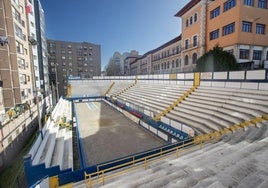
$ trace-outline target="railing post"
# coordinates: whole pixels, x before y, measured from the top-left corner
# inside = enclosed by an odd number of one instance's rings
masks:
[[[144,165],[145,171],[147,168],[147,158],[145,158]]]
[[[104,185],[104,180],[105,182],[104,177],[104,171],[102,171],[102,185]]]
[[[90,188],[92,188],[93,183],[92,180],[91,175],[89,175],[89,184]]]
[[[132,164],[134,165],[135,163],[135,156],[133,156]]]
[[[178,159],[179,154],[178,150],[178,146],[176,149],[176,156]]]

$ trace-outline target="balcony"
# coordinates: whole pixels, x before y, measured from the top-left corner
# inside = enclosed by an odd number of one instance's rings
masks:
[[[180,50],[185,51],[190,50],[201,47],[200,43],[198,41],[197,43],[193,43],[189,44],[186,48],[186,46],[182,47],[182,49]]]

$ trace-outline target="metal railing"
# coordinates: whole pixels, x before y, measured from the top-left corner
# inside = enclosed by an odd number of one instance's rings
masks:
[[[243,122],[238,125],[234,125],[228,128],[223,129],[223,130],[197,136],[187,142],[187,140],[179,143],[183,144],[165,150],[164,148],[169,146],[161,147],[159,152],[137,159],[135,159],[136,155],[129,157],[110,162],[97,166],[97,172],[92,173],[88,174],[84,171],[84,177],[85,184],[89,185],[90,188],[92,188],[93,184],[100,183],[104,185],[105,181],[121,175],[133,170],[143,167],[147,169],[148,164],[154,162],[170,157],[174,155],[178,158],[180,153],[192,150],[197,148],[193,147],[187,147],[190,146],[200,145],[200,149],[202,149],[204,143],[213,140],[220,140],[221,136],[225,134],[232,133],[240,129],[243,129],[251,125],[255,125],[260,122],[264,120],[268,120],[268,115],[264,115],[261,117],[256,117],[248,121]],[[110,164],[128,159],[128,158],[132,158],[130,161],[108,168],[101,170],[100,169],[101,166],[109,165]],[[108,174],[109,172],[121,169],[123,170]]]
[[[203,143],[199,141],[201,140],[194,141],[196,140],[191,139],[191,141],[187,140],[183,141],[181,145],[168,149],[164,149],[171,146],[165,146],[154,150],[160,150],[159,152],[140,158],[137,159],[136,157],[141,154],[136,155],[121,159],[107,163],[100,165],[97,166],[97,172],[92,173],[88,175],[85,171],[84,174],[85,180],[85,184],[89,185],[90,188],[92,188],[93,184],[100,183],[104,184],[107,180],[126,173],[127,172],[143,167],[147,169],[148,164],[154,162],[167,158],[175,154],[177,158],[179,155],[180,150],[186,151],[186,149],[188,150],[192,147],[187,146],[194,145],[199,143]],[[124,160],[128,160],[126,159],[132,159],[128,162],[127,162],[108,168],[102,170],[98,170],[101,168],[100,167]],[[119,169],[123,169],[119,171],[114,173],[108,174],[106,173]],[[144,154],[145,154],[149,152],[144,152]],[[154,151],[149,151],[152,152]]]

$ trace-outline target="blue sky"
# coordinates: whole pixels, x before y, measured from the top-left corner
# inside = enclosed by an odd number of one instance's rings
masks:
[[[181,19],[174,16],[183,6],[187,4],[190,0],[40,0],[45,12],[46,20],[46,32],[49,39],[79,42],[88,42],[101,45],[101,53],[102,69],[107,64],[113,53],[117,51],[121,53],[133,50],[137,50],[141,55],[165,43],[179,35],[181,32]]]

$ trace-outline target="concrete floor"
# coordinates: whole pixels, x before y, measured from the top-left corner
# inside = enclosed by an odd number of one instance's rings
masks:
[[[145,131],[133,122],[107,104],[103,102],[92,102],[88,103],[79,103],[75,104],[76,112],[79,125],[80,136],[82,140],[84,151],[86,158],[86,163],[88,166],[101,163],[126,156],[140,152],[160,146],[165,145],[165,141],[162,140]]]

